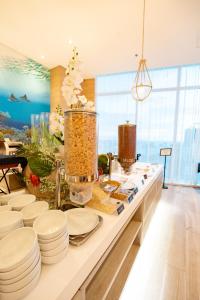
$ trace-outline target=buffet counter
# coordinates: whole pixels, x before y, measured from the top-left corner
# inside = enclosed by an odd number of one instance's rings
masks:
[[[131,203],[125,203],[125,208],[120,215],[109,215],[93,209],[97,214],[103,217],[103,224],[85,243],[79,247],[69,246],[68,252],[66,256],[60,263],[53,265],[43,265],[40,281],[35,289],[24,299],[29,300],[41,300],[45,299],[52,300],[58,300],[103,299],[118,299],[143,238],[157,202],[161,196],[163,173],[162,166],[158,165],[154,165],[152,174],[146,179]],[[91,208],[86,209],[91,210]]]

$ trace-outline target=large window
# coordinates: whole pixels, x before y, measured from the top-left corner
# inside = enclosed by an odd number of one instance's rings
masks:
[[[163,147],[173,147],[173,155],[168,161],[167,178],[169,182],[189,184],[200,184],[200,177],[197,172],[198,163],[200,162],[200,65],[185,66],[152,70],[150,72],[153,85],[153,90],[149,98],[145,101],[141,103],[136,103],[132,98],[130,91],[135,73],[125,73],[101,76],[97,77],[96,91],[97,103],[97,109],[99,113],[99,153],[103,153],[112,152],[117,154],[117,139],[118,125],[124,123],[128,120],[133,123],[137,124],[137,153],[141,153],[141,161],[162,163],[163,159],[159,155],[159,149]]]

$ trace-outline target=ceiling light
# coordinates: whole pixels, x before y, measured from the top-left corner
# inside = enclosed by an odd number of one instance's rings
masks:
[[[41,55],[40,58],[43,59],[46,57],[43,55]]]
[[[152,83],[149,74],[148,69],[146,63],[146,58],[145,60],[143,56],[144,50],[144,35],[145,15],[145,0],[144,0],[143,13],[143,19],[142,38],[142,54],[139,63],[135,79],[133,84],[132,91],[133,98],[138,101],[142,101],[146,99],[150,94],[152,89]]]

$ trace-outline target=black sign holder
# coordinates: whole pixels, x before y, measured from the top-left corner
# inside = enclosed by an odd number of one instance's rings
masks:
[[[164,160],[164,173],[163,184],[162,188],[164,189],[168,189],[168,188],[165,184],[166,170],[167,156],[171,156],[172,152],[172,148],[161,148],[160,151],[160,156],[164,156],[165,157]]]

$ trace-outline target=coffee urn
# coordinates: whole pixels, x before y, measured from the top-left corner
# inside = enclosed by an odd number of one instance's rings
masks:
[[[136,125],[132,124],[130,124],[127,120],[127,123],[118,126],[118,160],[121,166],[125,172],[126,173],[130,171],[131,167],[136,160]]]

